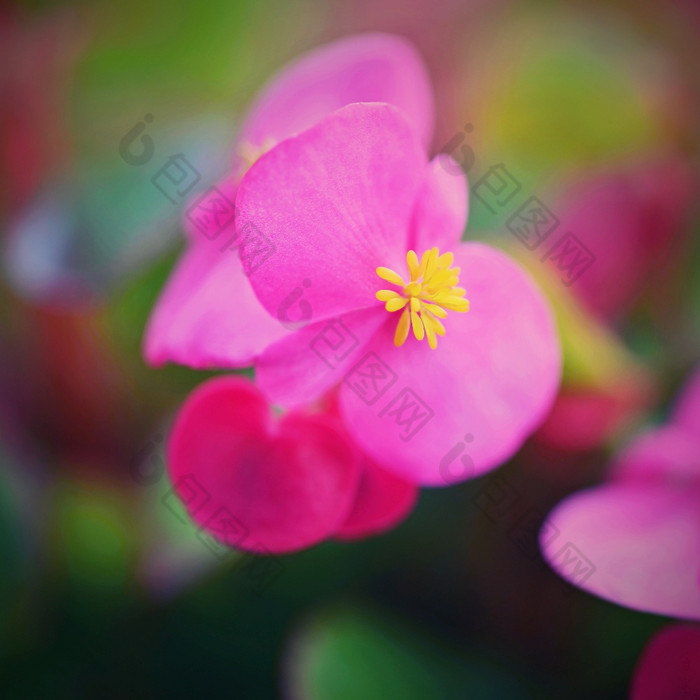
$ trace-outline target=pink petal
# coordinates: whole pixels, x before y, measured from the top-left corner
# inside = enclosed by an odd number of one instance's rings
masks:
[[[352,36],[311,51],[287,66],[269,82],[252,107],[240,133],[239,140],[258,145],[271,138],[276,142],[309,128],[326,115],[348,104],[359,102],[383,102],[395,105],[402,110],[427,147],[432,136],[434,106],[431,84],[422,60],[411,44],[396,36],[378,33]]]
[[[550,564],[561,576],[580,588],[611,601],[634,609],[672,616],[700,619],[700,488],[678,488],[621,483],[606,485],[573,495],[560,504],[548,518],[547,539],[541,540],[541,547]],[[551,537],[552,527],[559,535]]]
[[[643,652],[634,673],[631,691],[631,700],[690,700],[700,698],[700,627],[686,624],[675,624],[665,628],[654,636]]]
[[[694,484],[700,486],[700,434],[694,435],[672,424],[652,431],[635,439],[629,446],[618,455],[613,466],[613,477],[618,480],[673,485]]]
[[[287,334],[287,330],[264,310],[255,296],[243,271],[237,251],[228,249],[218,241],[203,240],[191,243],[178,262],[156,304],[149,320],[144,339],[144,356],[151,365],[160,366],[170,361],[196,368],[237,368],[251,365],[254,359],[266,346]]]
[[[673,415],[673,422],[693,435],[700,437],[700,368],[698,368],[685,385],[681,393]]]
[[[387,322],[386,313],[378,301],[378,308],[364,310],[348,314],[338,319],[313,323],[273,344],[264,351],[256,362],[256,382],[270,402],[287,407],[299,406],[315,400],[341,381],[347,371],[365,351],[367,345],[380,327]]]
[[[194,521],[222,544],[255,551],[263,548],[273,553],[289,552],[313,545],[334,534],[345,520],[353,503],[359,480],[359,464],[357,452],[331,417],[289,413],[275,424],[264,399],[251,383],[238,376],[209,380],[191,394],[181,409],[170,436],[168,446],[169,473],[175,489]]]
[[[375,269],[381,265],[393,268],[404,267],[409,223],[416,195],[424,176],[426,157],[407,121],[395,107],[378,104],[354,104],[339,110],[297,137],[286,140],[261,157],[244,176],[238,191],[236,225],[241,235],[252,228],[269,241],[275,253],[249,278],[258,297],[271,314],[277,316],[285,303],[300,285],[306,285],[305,298],[309,304],[315,320],[336,317],[344,313],[376,305],[375,293],[380,288]],[[240,257],[246,263],[248,251],[244,245]]]
[[[471,307],[468,313],[449,312],[444,322],[447,334],[439,340],[436,350],[410,336],[403,347],[394,347],[393,336],[397,316],[376,335],[366,354],[347,375],[340,394],[342,412],[348,429],[361,448],[380,464],[414,483],[442,486],[482,474],[508,459],[542,420],[552,404],[560,378],[560,349],[549,305],[526,273],[504,254],[488,246],[461,243],[455,251],[455,264],[461,267],[460,283],[466,288]]]
[[[413,509],[418,498],[418,487],[381,468],[369,459],[364,459],[363,463],[359,488],[351,511],[335,537],[342,540],[353,540],[379,534],[391,529],[404,520]]]
[[[466,226],[468,210],[468,186],[466,177],[457,164],[452,161],[452,168],[446,168],[446,159],[452,160],[449,155],[442,154],[431,161],[417,199],[412,224],[412,235],[409,247],[415,250],[419,257],[425,251],[436,245],[441,251],[452,250],[461,239]]]

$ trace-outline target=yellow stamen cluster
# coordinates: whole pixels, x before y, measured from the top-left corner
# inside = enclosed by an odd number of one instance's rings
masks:
[[[410,279],[407,283],[397,272],[385,267],[377,267],[376,272],[381,279],[400,288],[399,290],[382,289],[376,293],[376,298],[385,303],[386,311],[393,312],[403,310],[398,322],[394,338],[394,342],[397,347],[404,344],[412,327],[415,338],[419,341],[426,337],[431,348],[437,348],[437,336],[445,335],[445,328],[439,319],[444,319],[447,315],[447,310],[466,313],[469,309],[469,301],[464,298],[466,290],[458,286],[460,267],[452,267],[454,256],[449,252],[440,255],[437,247],[424,252],[419,262],[416,251],[409,250],[406,257]]]

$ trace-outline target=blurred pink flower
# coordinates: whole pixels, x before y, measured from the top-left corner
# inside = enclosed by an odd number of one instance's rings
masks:
[[[690,167],[677,157],[659,156],[589,178],[572,186],[566,194],[561,209],[561,228],[574,231],[578,239],[597,255],[595,263],[577,282],[575,290],[591,310],[604,317],[614,319],[625,313],[644,292],[660,282],[669,269],[669,262],[680,253],[688,232],[686,224],[693,200],[695,182]]]
[[[397,37],[383,34],[365,34],[344,39],[311,52],[283,69],[264,89],[253,105],[239,133],[230,175],[216,187],[224,198],[233,204],[240,178],[250,164],[270,146],[311,126],[327,114],[352,102],[377,101],[392,103],[403,109],[426,144],[432,135],[433,97],[427,74],[420,58],[410,44]],[[233,231],[229,220],[221,231],[213,217],[200,229],[184,218],[189,243],[155,307],[145,334],[144,353],[148,363],[158,366],[171,361],[197,368],[232,368],[249,366],[260,351],[271,342],[286,334],[286,329],[259,304],[242,269],[238,254],[228,242]]]
[[[654,636],[643,652],[634,673],[630,696],[631,700],[697,700],[700,696],[700,627],[686,624],[676,624],[665,628]]]
[[[355,104],[338,110],[295,138],[287,139],[262,156],[243,177],[237,194],[236,223],[238,231],[250,226],[263,233],[276,252],[249,277],[256,296],[269,313],[280,315],[290,298],[303,297],[303,326],[264,349],[256,363],[256,380],[271,402],[294,407],[314,400],[341,382],[340,405],[349,432],[367,454],[392,471],[415,483],[441,485],[479,475],[509,458],[548,412],[560,381],[560,349],[549,305],[525,272],[504,254],[480,243],[460,243],[467,216],[466,179],[448,173],[435,161],[429,163],[423,147],[401,112],[391,105]],[[370,358],[394,375],[400,395],[377,416],[374,405],[353,386],[352,372]],[[331,323],[347,330],[354,340],[352,348],[330,363],[318,354],[315,342]],[[471,465],[454,478],[442,468],[447,455],[466,437]],[[415,433],[406,431],[405,407],[429,416]],[[244,243],[240,253],[244,266],[251,252]],[[467,288],[458,287],[460,277]]]
[[[572,495],[555,508],[541,534],[541,546],[545,556],[556,571],[572,583],[598,596],[635,609],[684,618],[700,619],[700,368],[693,376],[680,397],[669,423],[637,438],[615,460],[608,483]],[[553,540],[547,539],[552,527],[561,534]],[[568,551],[558,544],[563,541],[568,542]]]
[[[250,381],[237,377],[223,377],[207,381],[191,394],[179,412],[168,442],[168,466],[174,487],[194,521],[223,544],[260,553],[284,553],[311,546],[333,536],[349,540],[375,534],[393,526],[411,511],[418,489],[384,471],[358,451],[347,435],[331,404],[316,410],[293,411],[277,420],[261,394]]]

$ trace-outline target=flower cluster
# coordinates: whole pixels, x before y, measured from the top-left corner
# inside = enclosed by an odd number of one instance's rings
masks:
[[[413,49],[402,40],[385,34],[350,38],[315,51],[282,71],[262,92],[243,124],[229,175],[217,188],[236,204],[231,233],[240,242],[234,252],[213,243],[213,231],[187,223],[189,244],[156,306],[146,332],[144,353],[152,365],[173,361],[196,368],[233,369],[254,366],[255,383],[236,376],[210,379],[187,399],[174,424],[168,444],[169,470],[176,487],[190,473],[221,501],[191,516],[205,529],[218,508],[227,508],[273,553],[294,551],[332,537],[347,539],[377,534],[399,523],[412,509],[420,486],[442,486],[483,474],[511,457],[548,413],[558,388],[561,368],[560,347],[549,304],[527,274],[504,253],[481,243],[462,240],[468,213],[467,179],[427,156],[433,121],[432,94],[425,69]],[[250,231],[263,238],[272,252],[258,265]],[[464,469],[453,469],[448,462],[459,457]],[[286,411],[279,418],[270,407]]]

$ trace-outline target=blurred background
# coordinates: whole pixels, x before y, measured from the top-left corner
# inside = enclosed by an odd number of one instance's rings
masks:
[[[603,479],[610,456],[643,426],[663,420],[675,392],[700,358],[700,250],[697,165],[700,134],[700,6],[692,0],[629,0],[562,2],[459,0],[255,1],[99,0],[92,2],[4,2],[0,9],[0,690],[2,698],[156,698],[219,692],[242,698],[625,698],[639,652],[666,619],[623,609],[591,597],[558,579],[538,553],[536,535],[550,508],[568,493]],[[304,51],[341,36],[368,30],[391,31],[414,41],[429,67],[437,99],[437,126],[432,152],[449,151],[469,174],[472,202],[467,237],[487,240],[516,256],[544,286],[556,309],[565,352],[564,381],[552,414],[516,457],[492,475],[448,489],[424,490],[412,517],[387,535],[355,543],[330,543],[257,567],[202,540],[170,494],[162,450],[169,423],[186,394],[210,374],[171,366],[155,371],[145,366],[139,348],[147,316],[182,246],[181,211],[150,180],[170,156],[183,153],[208,186],[224,173],[238,123],[255,93],[277,68]],[[579,278],[518,231],[518,205],[534,196],[590,256]],[[476,195],[498,166],[519,185],[520,198],[507,207],[490,207]],[[154,145],[149,164],[129,164],[120,153],[122,138],[139,123]]]

